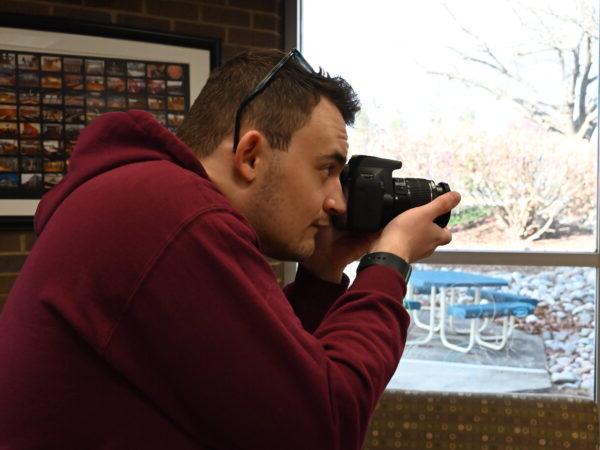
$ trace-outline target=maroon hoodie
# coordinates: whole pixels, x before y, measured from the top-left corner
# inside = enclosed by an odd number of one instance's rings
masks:
[[[367,267],[350,288],[321,281],[302,270],[283,294],[268,263],[260,252],[255,231],[210,181],[198,160],[184,144],[143,111],[105,114],[84,130],[72,157],[68,176],[42,200],[34,220],[38,239],[17,280],[0,317],[0,449],[252,449],[353,450],[361,446],[372,410],[399,362],[409,319],[401,304],[406,288],[400,275],[387,267]]]

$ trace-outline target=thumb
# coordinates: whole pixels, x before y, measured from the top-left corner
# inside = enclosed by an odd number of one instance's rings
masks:
[[[423,206],[427,209],[427,213],[433,220],[437,217],[450,211],[459,204],[461,200],[461,195],[457,192],[453,191],[444,194],[438,197],[429,203]]]

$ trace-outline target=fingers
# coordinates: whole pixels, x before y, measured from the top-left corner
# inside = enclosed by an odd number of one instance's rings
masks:
[[[457,192],[449,192],[422,206],[410,209],[397,216],[384,229],[380,237],[372,245],[370,251],[386,251],[396,254],[409,262],[420,260],[434,253],[438,246],[449,244],[452,240],[452,233],[446,228],[441,228],[432,221],[437,217],[446,213],[459,204],[461,197]]]
[[[448,212],[458,205],[461,200],[461,195],[457,192],[453,191],[444,194],[438,197],[434,200],[427,204],[422,207],[428,211],[427,214],[433,219],[439,216]]]

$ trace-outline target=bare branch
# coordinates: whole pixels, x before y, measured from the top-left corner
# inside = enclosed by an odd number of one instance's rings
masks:
[[[515,51],[511,64],[507,64],[508,59],[501,52],[497,52],[488,41],[461,22],[449,7],[444,5],[445,10],[461,31],[473,41],[476,50],[471,52],[450,46],[446,48],[455,54],[465,63],[491,70],[490,74],[495,74],[496,80],[486,77],[466,76],[457,70],[428,72],[460,82],[469,87],[475,87],[488,92],[498,99],[510,100],[520,107],[527,116],[548,130],[564,134],[590,136],[590,130],[597,121],[596,107],[597,99],[592,86],[598,79],[598,74],[591,74],[596,64],[596,54],[592,50],[598,39],[596,20],[597,9],[580,0],[572,0],[574,5],[571,13],[557,12],[550,5],[530,6],[510,0],[506,0],[519,22],[537,36],[539,43],[530,43]],[[537,92],[542,84],[515,65],[528,56],[551,51],[563,80],[564,98],[560,104],[549,104],[541,100],[542,94]],[[514,91],[507,86],[516,87]]]
[[[469,55],[468,55],[461,51],[452,47],[447,46],[446,48],[456,53],[461,56],[463,60],[473,62],[487,66],[503,74],[508,75],[508,70],[503,66],[499,64],[495,64],[491,62]]]
[[[484,83],[478,79],[469,78],[457,73],[429,71],[428,75],[442,76],[450,80],[460,82],[468,87],[475,87],[483,90],[491,94],[498,99],[510,100],[522,108],[529,117],[547,130],[565,134],[566,132],[563,127],[558,127],[552,119],[552,114],[558,112],[559,106],[540,101],[533,102],[529,100],[516,96],[510,95],[506,90]]]

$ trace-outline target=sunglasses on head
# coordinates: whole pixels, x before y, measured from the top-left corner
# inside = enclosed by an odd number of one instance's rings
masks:
[[[234,134],[233,151],[235,152],[239,143],[241,121],[241,117],[244,110],[251,101],[268,87],[285,65],[293,58],[308,72],[312,74],[316,73],[314,70],[297,49],[293,49],[281,59],[257,85],[242,101],[235,115]]]

